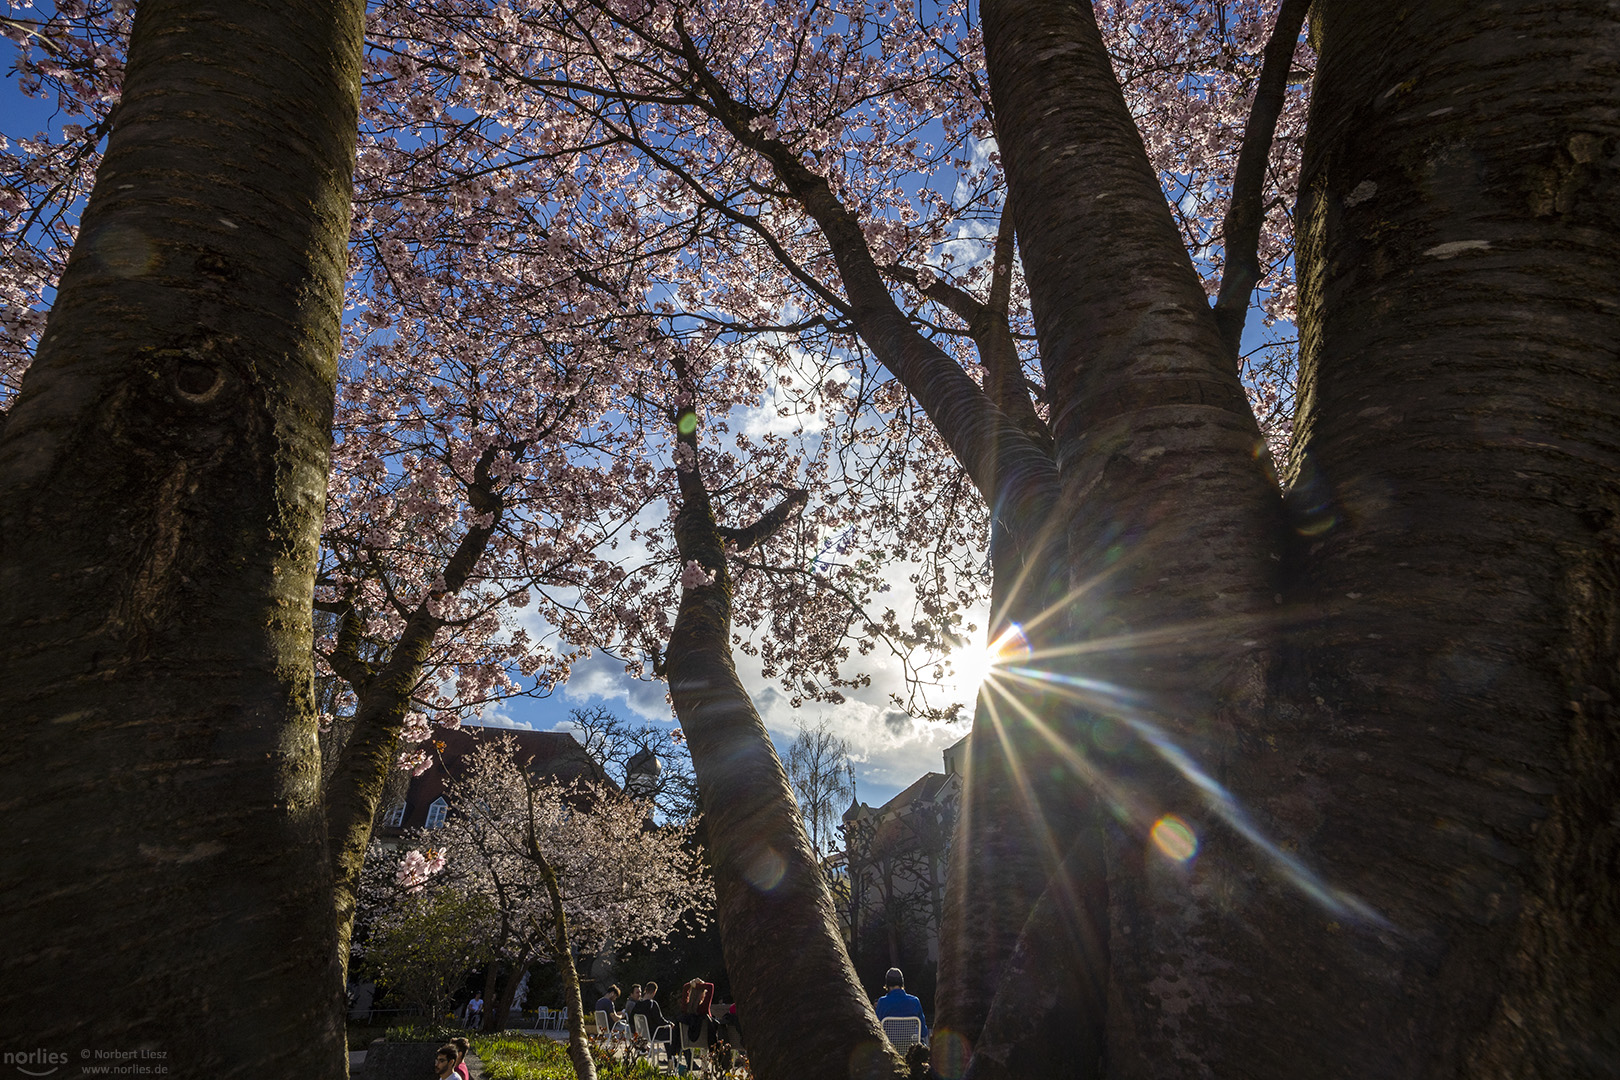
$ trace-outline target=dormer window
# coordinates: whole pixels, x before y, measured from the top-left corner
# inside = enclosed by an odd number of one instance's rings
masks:
[[[448,805],[446,799],[441,796],[432,803],[428,809],[425,825],[427,829],[435,829],[443,826],[448,812]]]
[[[398,828],[402,825],[406,810],[406,803],[402,800],[391,808],[384,817],[382,823],[386,827]]]

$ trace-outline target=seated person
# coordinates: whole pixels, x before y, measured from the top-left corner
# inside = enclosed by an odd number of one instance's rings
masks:
[[[645,985],[641,999],[631,1006],[629,1014],[632,1018],[638,1014],[646,1017],[649,1036],[666,1044],[673,1054],[675,1043],[673,1025],[664,1015],[655,998],[658,990],[658,983],[650,982]],[[667,1026],[668,1030],[660,1034],[659,1029]]]
[[[727,1005],[717,1005],[712,1015],[715,1023],[719,1029],[719,1036],[734,1046],[740,1046],[740,1029],[736,1005],[734,1002]]]
[[[880,1020],[892,1017],[917,1017],[921,1025],[921,1038],[925,1044],[929,1038],[929,1030],[919,998],[905,992],[903,972],[898,968],[892,967],[886,972],[885,985],[887,992],[875,1002],[876,1015]]]
[[[627,1024],[624,1015],[618,1011],[616,1005],[620,989],[616,984],[609,987],[606,993],[596,1002],[595,1010],[606,1014],[611,1034],[624,1034],[627,1030]],[[610,1032],[599,1032],[600,1036]]]
[[[699,978],[694,978],[683,986],[677,1005],[677,1021],[685,1026],[687,1043],[696,1043],[702,1039],[712,1043],[713,1035],[709,1019],[709,1010],[713,1001],[714,985]]]

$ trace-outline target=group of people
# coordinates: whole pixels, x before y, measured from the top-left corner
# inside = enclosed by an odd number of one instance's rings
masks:
[[[611,986],[595,1005],[596,1011],[606,1014],[611,1032],[627,1036],[633,1031],[635,1015],[645,1015],[647,1031],[653,1040],[664,1042],[672,1054],[681,1045],[675,1030],[677,1023],[684,1029],[686,1045],[704,1045],[713,1050],[721,1041],[734,1047],[740,1044],[736,1004],[731,1004],[717,1017],[711,1015],[715,986],[698,977],[682,986],[676,996],[673,1019],[666,1016],[657,1000],[658,983],[632,984],[623,1013],[619,1009],[619,986]]]
[[[673,1055],[681,1044],[675,1032],[675,1024],[683,1025],[688,1046],[704,1045],[711,1050],[729,1050],[741,1045],[736,1003],[729,1005],[718,1017],[711,1015],[715,986],[697,977],[682,986],[676,997],[674,1020],[667,1018],[657,1000],[658,983],[632,984],[623,1012],[619,1008],[620,986],[612,985],[596,1003],[595,1009],[608,1017],[609,1031],[629,1038],[636,1014],[645,1016],[648,1034],[656,1041],[662,1041]],[[885,975],[885,994],[874,1003],[878,1019],[916,1016],[921,1023],[921,1038],[926,1042],[929,1032],[920,1000],[905,991],[903,971],[892,966]],[[470,1043],[459,1036],[438,1049],[436,1058],[437,1078],[469,1080],[464,1060]],[[469,1024],[476,1012],[470,1002],[467,1012]],[[482,999],[475,999],[480,1012]]]
[[[673,1021],[667,1018],[657,1000],[658,983],[632,984],[623,1012],[619,1008],[620,986],[612,985],[596,1003],[595,1010],[606,1015],[610,1032],[628,1037],[634,1029],[634,1016],[644,1014],[648,1033],[653,1039],[666,1042],[672,1052],[679,1044],[673,1026],[678,1023],[684,1027],[687,1045],[704,1045],[713,1050],[720,1042],[735,1047],[741,1043],[736,1004],[732,1003],[718,1016],[711,1015],[715,985],[697,977],[683,985],[677,996]],[[919,1019],[922,1040],[927,1041],[929,1030],[920,1000],[904,990],[904,974],[897,966],[886,971],[885,994],[874,1003],[878,1019],[913,1016]],[[660,1039],[660,1029],[668,1029],[669,1035]]]

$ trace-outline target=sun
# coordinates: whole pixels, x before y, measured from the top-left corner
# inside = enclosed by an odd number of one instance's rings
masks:
[[[987,646],[970,648],[952,658],[956,684],[962,692],[976,694],[980,685],[1000,667],[1021,663],[1027,660],[1031,651],[1028,639],[1020,624],[1012,623],[1007,626],[996,639]]]

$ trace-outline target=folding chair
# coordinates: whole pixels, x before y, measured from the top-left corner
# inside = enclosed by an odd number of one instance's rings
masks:
[[[914,1016],[910,1017],[894,1017],[886,1018],[881,1021],[885,1035],[894,1047],[904,1053],[909,1046],[922,1043],[920,1018]]]
[[[697,1066],[697,1059],[701,1057],[705,1072],[709,1071],[708,1066],[708,1028],[710,1021],[705,1017],[700,1021],[697,1039],[689,1038],[686,1024],[676,1021],[675,1026],[679,1040],[679,1050],[685,1058],[689,1068],[695,1070]]]
[[[656,1065],[668,1071],[673,1065],[668,1048],[668,1043],[673,1040],[673,1024],[663,1024],[654,1032],[649,1032],[649,1021],[645,1013],[636,1013],[631,1016],[636,1041],[646,1047],[645,1055]]]
[[[599,1008],[596,1012],[596,1036],[602,1040],[606,1040],[606,1044],[619,1043],[629,1046],[630,1042],[629,1030],[621,1031],[608,1022],[608,1014]]]

